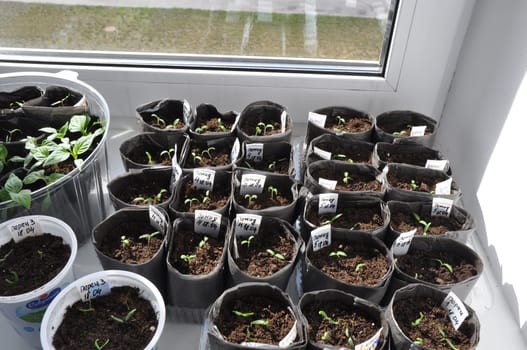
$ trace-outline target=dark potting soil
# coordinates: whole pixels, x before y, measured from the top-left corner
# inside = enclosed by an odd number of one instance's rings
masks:
[[[184,167],[187,168],[210,167],[225,166],[231,164],[230,155],[231,149],[226,145],[212,147],[208,147],[205,145],[198,146],[192,147],[187,157]]]
[[[225,339],[232,343],[240,344],[244,342],[253,342],[278,345],[280,341],[288,335],[294,325],[294,319],[286,305],[279,301],[268,297],[260,296],[245,296],[224,304],[217,318],[214,322]],[[244,316],[237,316],[234,311],[245,314]],[[254,324],[258,319],[263,322],[257,322],[262,324]]]
[[[99,248],[104,254],[117,260],[127,264],[141,264],[150,261],[154,255],[158,252],[162,245],[164,237],[160,234],[153,235],[156,230],[147,223],[139,222],[123,222],[115,226],[112,231],[105,235],[102,240]],[[144,235],[151,235],[150,239],[147,237],[139,238]]]
[[[190,179],[182,187],[181,199],[179,200],[178,211],[183,212],[195,212],[195,210],[215,210],[226,206],[230,196],[230,186],[219,186],[212,191],[197,188]]]
[[[241,130],[248,135],[255,136],[268,136],[281,133],[281,125],[280,121],[273,121],[262,119],[253,118],[246,120],[245,124],[240,126]],[[261,129],[263,131],[257,134],[256,128],[261,121],[266,125],[272,125],[272,130],[270,126],[264,129],[262,125]],[[286,130],[288,129],[286,126]]]
[[[244,195],[236,194],[236,200],[239,204],[248,209],[255,210],[259,210],[272,207],[286,206],[290,204],[293,200],[292,196],[289,192],[284,195],[283,193],[276,195],[271,196],[270,193],[264,190],[261,194],[255,195]]]
[[[164,123],[158,121],[155,117],[149,116],[142,118],[146,123],[154,127],[161,129],[174,130],[184,128],[185,124],[182,117],[173,115],[168,116],[162,115],[157,115],[163,119]],[[177,120],[179,120],[175,123],[173,123]]]
[[[0,296],[9,296],[22,294],[33,290],[43,285],[55,277],[65,266],[71,254],[71,247],[65,243],[61,237],[55,236],[48,233],[41,235],[28,237],[16,243],[12,240],[0,247]]]
[[[440,235],[450,231],[455,231],[461,229],[461,226],[458,222],[446,217],[431,217],[430,215],[420,214],[419,217],[424,221],[431,224],[427,230],[426,235]],[[400,212],[391,213],[391,217],[390,224],[393,229],[399,232],[407,232],[417,228],[416,234],[423,235],[424,230],[424,226],[418,222],[414,216],[408,213]]]
[[[339,160],[348,162],[359,163],[366,163],[371,164],[371,160],[372,150],[360,150],[354,147],[348,148],[343,147],[339,144],[332,143],[328,142],[321,142],[315,146],[324,151],[330,152],[332,155],[331,160]]]
[[[217,239],[199,234],[189,231],[179,231],[174,236],[173,250],[169,255],[169,262],[174,267],[182,274],[205,275],[213,271],[218,265],[222,256],[224,248],[224,239]]]
[[[383,161],[389,163],[402,163],[425,167],[427,160],[436,160],[438,159],[435,152],[422,149],[418,152],[396,152],[378,151],[379,158]]]
[[[66,160],[66,161],[49,166],[44,167],[45,173],[46,175],[50,175],[56,173],[65,175],[72,171],[76,168],[74,163],[72,159],[71,159]]]
[[[153,146],[152,144],[147,146],[139,147],[133,150],[127,157],[134,162],[139,164],[150,165],[154,165],[171,166],[172,162],[173,153],[173,149],[169,150],[163,150],[162,148]],[[147,151],[151,158],[151,159],[148,158]]]
[[[372,123],[366,118],[354,117],[349,118],[345,117],[344,118],[345,121],[340,121],[336,116],[327,118],[325,128],[334,131],[338,133],[355,133],[368,131],[372,127]]]
[[[125,350],[144,349],[153,337],[158,326],[157,317],[149,301],[140,296],[138,288],[124,287],[113,287],[110,294],[93,299],[87,302],[79,301],[68,307],[63,320],[56,332],[53,339],[53,345],[57,350],[78,349],[97,349],[96,342],[100,350],[105,343],[104,350]],[[122,320],[133,310],[132,316],[123,324],[112,317],[116,317]]]
[[[347,182],[343,181],[346,176],[343,171],[341,174],[330,173],[328,170],[321,170],[317,176],[320,177],[331,180],[336,180],[337,184],[335,189],[341,191],[381,191],[381,183],[374,178],[376,177],[366,175],[349,173],[347,176]]]
[[[438,251],[434,252],[430,251],[414,250],[410,250],[407,255],[398,257],[395,264],[405,273],[417,279],[440,285],[457,283],[468,279],[478,274],[477,273],[476,267],[465,259],[445,251]]]
[[[205,121],[198,120],[197,125],[199,126],[194,130],[198,133],[203,134],[207,134],[221,132],[228,132],[231,130],[233,123],[223,120],[218,121],[218,118],[215,117]],[[205,126],[205,128],[202,127]]]
[[[336,213],[332,214],[318,214],[318,208],[312,206],[307,214],[307,220],[316,226],[321,226],[331,223],[332,227],[366,231],[369,230],[374,230],[384,225],[384,221],[379,207],[364,207],[342,208],[338,209]]]
[[[412,127],[417,126],[423,126],[426,125],[422,123],[414,125],[405,124],[407,125],[402,125],[399,123],[391,123],[382,126],[382,130],[395,136],[402,137],[409,137],[411,134]],[[427,135],[432,134],[432,130],[428,125],[425,130],[425,135]]]
[[[323,303],[315,302],[306,306],[302,311],[308,321],[309,327],[309,336],[311,340],[317,343],[325,344],[342,347],[350,349],[355,349],[355,345],[361,344],[374,336],[379,330],[382,327],[365,311],[346,304],[333,301],[327,301]],[[323,311],[329,319],[324,317],[318,312]]]
[[[150,181],[130,182],[128,186],[121,188],[121,193],[115,193],[115,195],[123,201],[130,204],[139,205],[158,204],[167,201],[171,195],[168,182],[164,181],[159,181],[155,179],[148,180]]]
[[[274,228],[261,228],[259,234],[252,239],[243,239],[236,237],[239,258],[235,259],[237,265],[241,270],[254,277],[266,277],[272,275],[291,263],[295,253],[295,243],[287,232],[283,230],[278,230]],[[250,243],[241,243],[245,241]],[[280,254],[280,256],[275,255]]]
[[[420,299],[412,298],[400,300],[393,305],[393,310],[394,316],[399,326],[405,335],[414,342],[421,338],[423,348],[439,350],[452,350],[446,339],[449,339],[458,350],[466,350],[472,348],[470,338],[474,331],[468,323],[464,322],[456,332],[448,317],[448,313],[439,305],[430,298],[424,298]],[[413,326],[420,317],[420,312],[423,316],[422,319],[417,325]],[[441,335],[441,331],[444,332],[445,336]]]
[[[315,252],[309,252],[309,259],[314,266],[328,275],[346,284],[371,287],[376,287],[389,270],[389,261],[379,250],[359,243],[351,243],[339,240],[332,242],[330,246],[326,247]],[[343,252],[347,255],[341,256],[332,253]]]
[[[394,187],[410,191],[424,192],[431,193],[435,191],[435,185],[440,182],[445,181],[441,179],[425,178],[412,178],[409,176],[399,175],[395,175],[392,173],[388,173],[387,178],[389,183]],[[412,181],[414,181],[416,185],[412,185]]]
[[[289,158],[282,158],[276,159],[278,158],[269,157],[269,159],[266,159],[260,162],[256,162],[251,160],[244,159],[241,165],[250,169],[252,169],[274,173],[287,175],[289,172]]]

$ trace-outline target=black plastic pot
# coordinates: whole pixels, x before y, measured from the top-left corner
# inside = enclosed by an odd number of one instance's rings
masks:
[[[313,265],[309,257],[313,251],[313,245],[311,237],[307,244],[305,258],[306,270],[303,276],[304,292],[327,289],[335,289],[343,291],[368,300],[378,304],[382,299],[387,291],[394,268],[394,263],[392,254],[384,244],[383,242],[369,234],[362,232],[353,232],[353,233],[331,230],[331,241],[340,240],[356,244],[361,244],[371,248],[372,252],[378,252],[387,258],[390,266],[387,272],[375,287],[371,287],[360,285],[353,285],[345,283],[332,277]]]
[[[330,160],[350,162],[349,159],[354,163],[366,163],[371,164],[371,159],[374,147],[373,143],[362,141],[358,141],[350,138],[346,138],[342,135],[324,134],[312,140],[309,144],[305,155],[306,166],[316,161],[323,160]],[[344,153],[337,152],[338,149],[345,149]]]
[[[443,154],[439,151],[422,145],[417,143],[388,143],[380,142],[375,145],[372,157],[372,164],[380,170],[384,168],[387,163],[401,163],[418,166],[425,167],[427,160],[446,160]],[[395,156],[397,157],[397,161],[389,161],[388,157]],[[447,174],[451,174],[451,170],[448,164],[446,171]],[[414,161],[414,157],[419,157],[419,161]]]
[[[294,327],[296,331],[296,337],[291,343],[280,347],[281,349],[294,350],[298,350],[305,349],[307,343],[305,326],[301,321],[296,307],[291,300],[290,297],[277,287],[264,283],[244,283],[227,290],[211,305],[207,315],[207,319],[205,324],[207,349],[212,350],[224,350],[247,349],[247,346],[226,341],[218,329],[217,320],[221,312],[229,312],[229,306],[236,300],[242,297],[253,297],[251,298],[265,297],[273,299],[283,304],[285,308],[289,310],[295,322]],[[255,349],[269,350],[278,348],[277,346],[265,345],[254,346]]]
[[[288,142],[258,143],[254,143],[243,141],[241,148],[241,156],[235,163],[235,167],[246,170],[256,170],[273,174],[284,175],[293,178],[295,177],[294,156],[292,145]],[[276,166],[273,166],[273,161],[287,161],[288,165],[288,169],[284,172],[280,172],[276,170]]]
[[[390,344],[389,331],[389,327],[383,312],[379,306],[364,299],[359,298],[351,294],[337,290],[329,289],[305,293],[300,300],[298,306],[301,318],[306,326],[309,344],[307,349],[320,350],[339,350],[343,347],[330,345],[325,343],[321,343],[312,338],[310,334],[310,322],[305,315],[305,310],[312,304],[322,304],[333,303],[348,307],[364,314],[377,325],[379,325],[380,332],[378,336],[378,341],[376,345],[367,349],[380,350],[389,349]]]
[[[212,166],[207,166],[207,168],[218,170],[229,171],[232,169],[233,165],[240,155],[240,142],[233,136],[228,136],[228,137],[208,139],[207,140],[199,139],[201,140],[190,139],[185,148],[182,155],[181,167],[186,170],[202,167],[200,164],[193,161],[194,157],[208,157],[208,155],[201,153],[211,147],[214,147],[216,152],[220,152],[223,154],[229,154],[228,164]],[[196,148],[201,150],[200,154],[193,154],[193,149]]]
[[[320,126],[308,120],[305,143],[307,146],[316,137],[326,134],[342,136],[343,139],[349,139],[357,141],[363,141],[370,142],[374,128],[374,118],[366,112],[354,109],[354,108],[342,106],[331,106],[318,109],[312,112],[319,114],[324,115],[328,118],[334,118],[338,116],[345,118],[345,119],[356,118],[367,120],[371,125],[368,130],[361,132],[347,133],[349,132],[340,132]]]
[[[0,115],[4,116],[15,110],[20,108],[24,104],[28,101],[36,99],[42,96],[43,92],[39,87],[35,86],[23,86],[10,91],[0,91]]]
[[[197,140],[207,140],[215,138],[221,138],[229,136],[235,136],[235,132],[238,121],[239,112],[231,111],[221,113],[213,104],[201,104],[196,107],[195,119],[189,130],[192,139]],[[228,130],[211,132],[210,130],[204,130],[198,133],[197,129],[201,127],[212,118],[219,118],[223,121],[233,125]]]
[[[177,159],[181,161],[181,156],[189,139],[188,135],[181,133],[151,133],[143,133],[133,136],[122,143],[119,149],[121,158],[125,171],[147,168],[158,167],[163,166],[159,164],[149,164],[146,152],[153,156],[159,156],[161,152],[172,150],[176,151]],[[169,164],[165,166],[171,167],[173,165]],[[173,153],[169,154],[173,157]]]
[[[389,143],[396,142],[415,142],[432,147],[439,123],[434,119],[414,111],[400,110],[395,111],[389,111],[378,115],[375,119],[375,138],[377,142],[385,142]],[[426,126],[426,131],[431,133],[423,136],[397,135],[392,134],[407,128],[409,126]]]
[[[291,117],[284,106],[270,101],[258,101],[247,105],[241,113],[239,118],[239,122],[236,128],[238,138],[242,141],[259,142],[274,142],[283,141],[290,142],[291,140],[293,123]],[[256,135],[255,128],[259,122],[263,122],[265,124],[274,123],[280,123],[282,129],[280,133],[269,135]]]
[[[186,133],[194,118],[194,114],[191,105],[185,100],[163,99],[161,100],[157,100],[138,106],[136,109],[138,119],[143,131],[148,132],[177,133]],[[166,122],[170,123],[179,118],[184,125],[179,128],[163,128],[154,126],[149,123],[153,119],[152,114],[155,114],[164,119]]]

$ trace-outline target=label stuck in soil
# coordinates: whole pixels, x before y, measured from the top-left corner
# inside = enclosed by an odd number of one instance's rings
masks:
[[[176,144],[174,155],[172,159],[172,177],[173,177],[172,181],[173,183],[177,181],[178,181],[182,174],[182,170],[180,165],[178,164],[177,155],[177,146]]]
[[[414,137],[415,136],[424,136],[425,134],[426,129],[426,125],[424,126],[412,126],[410,134],[410,136]]]
[[[219,236],[221,225],[222,215],[218,213],[212,211],[202,210],[195,210],[194,231],[195,233],[204,234],[216,238]]]
[[[435,197],[433,199],[431,211],[431,216],[448,217],[450,217],[451,212],[453,204],[453,200],[447,198]]]
[[[266,177],[265,175],[257,174],[243,174],[241,179],[240,190],[240,195],[251,194],[261,194],[263,191],[265,185]]]
[[[332,154],[331,152],[325,151],[315,146],[313,148],[313,152],[317,155],[323,159],[327,160],[331,160]]]
[[[308,121],[311,122],[317,126],[324,129],[326,121],[327,117],[328,116],[312,112],[309,112],[308,117]]]
[[[166,234],[168,223],[165,217],[161,211],[156,207],[152,205],[149,206],[149,211],[150,225],[157,229],[158,230],[164,235]]]
[[[240,143],[239,139],[235,139],[230,156],[231,160],[231,163],[238,159],[240,151]]]
[[[14,242],[18,242],[23,239],[27,237],[39,235],[43,233],[39,223],[32,219],[24,218],[19,219],[15,221],[9,225],[9,230],[14,241]]]
[[[285,110],[283,111],[282,112],[280,117],[281,129],[281,133],[285,133],[286,129],[287,113]]]
[[[236,237],[244,237],[242,238],[248,237],[252,235],[257,235],[258,233],[262,218],[263,217],[259,215],[249,214],[237,214],[235,220],[235,229],[234,229]]]
[[[376,334],[369,339],[362,343],[357,345],[356,344],[354,350],[373,350],[377,349],[377,345],[380,343],[380,339],[382,331],[382,327]]]
[[[335,180],[331,180],[323,178],[319,178],[318,180],[318,184],[329,190],[335,190],[337,183],[337,181]]]
[[[454,328],[458,330],[462,323],[468,316],[468,312],[462,301],[460,300],[454,292],[450,291],[447,296],[442,303],[441,306],[446,310]]]
[[[447,171],[449,167],[449,161],[447,160],[427,160],[425,166],[425,168],[442,171]]]
[[[291,329],[287,335],[279,342],[279,347],[282,348],[288,347],[291,343],[292,344],[297,337],[297,321],[295,321]],[[293,314],[292,309],[291,312]]]
[[[246,152],[245,158],[248,160],[251,160],[255,162],[259,162],[263,161],[263,150],[264,146],[263,143],[250,143],[252,144],[248,144],[244,145],[246,146],[245,152]]]
[[[184,100],[183,103],[183,113],[186,120],[190,121],[191,115],[191,107],[188,101],[186,100]]]
[[[312,242],[313,252],[315,252],[321,249],[330,245],[331,245],[331,226],[329,223],[328,225],[322,226],[311,231],[311,238]]]
[[[451,193],[452,178],[448,178],[447,180],[437,183],[435,187],[435,194],[438,195],[450,195]]]
[[[336,213],[337,209],[338,197],[340,196],[336,193],[323,193],[319,195],[318,215],[324,214],[331,213]]]
[[[406,255],[408,251],[417,230],[418,229],[415,229],[410,231],[402,233],[396,239],[392,245],[392,250],[394,255],[397,256]]]
[[[81,297],[81,300],[85,302],[86,301],[97,298],[97,297],[109,294],[111,290],[110,282],[101,278],[91,282],[87,283],[78,287],[79,292]]]
[[[193,184],[199,189],[208,190],[212,190],[214,185],[215,173],[216,173],[214,170],[205,168],[196,168],[193,172]]]

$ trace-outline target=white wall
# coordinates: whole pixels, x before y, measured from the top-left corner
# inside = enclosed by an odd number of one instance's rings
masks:
[[[525,253],[525,227],[523,223],[525,190],[525,177],[520,172],[524,165],[526,147],[522,134],[526,129],[525,117],[527,110],[527,87],[520,88],[527,66],[527,37],[525,33],[525,19],[527,15],[527,2],[523,0],[479,0],[476,4],[444,110],[437,140],[441,148],[451,160],[454,171],[454,176],[464,192],[464,204],[475,217],[478,224],[478,237],[488,252],[487,268],[495,273],[518,325],[527,340],[527,283],[525,276],[523,257]],[[498,188],[501,175],[505,181],[506,188]],[[502,225],[501,221],[511,219],[517,221]]]

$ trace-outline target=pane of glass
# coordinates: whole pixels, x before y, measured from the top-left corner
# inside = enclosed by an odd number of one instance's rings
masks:
[[[253,57],[311,59],[320,59],[343,63],[354,61],[367,61],[381,66],[384,60],[385,48],[390,36],[396,0],[187,0],[181,1],[159,0],[116,1],[126,7],[99,6],[114,3],[107,0],[76,0],[77,5],[51,4],[60,0],[33,0],[33,2],[1,1],[0,6],[0,46],[7,48],[24,48],[170,54],[230,56]]]

